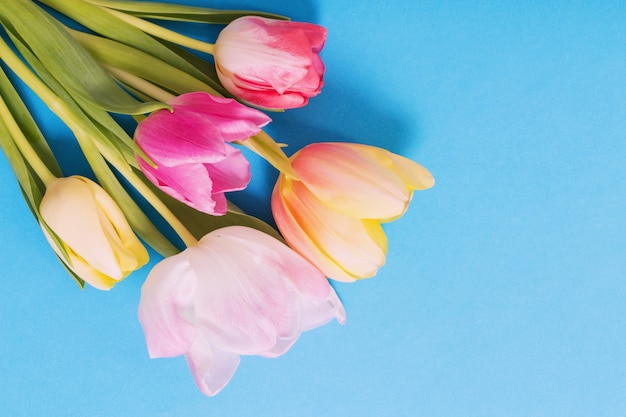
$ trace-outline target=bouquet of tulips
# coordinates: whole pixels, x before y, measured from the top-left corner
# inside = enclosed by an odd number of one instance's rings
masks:
[[[164,257],[150,271],[140,293],[138,312],[150,357],[185,356],[198,388],[207,395],[216,395],[232,378],[242,355],[279,356],[288,350],[301,333],[335,319],[344,323],[345,309],[327,278],[347,282],[373,276],[386,260],[387,240],[381,225],[404,214],[414,191],[433,186],[432,175],[419,164],[384,149],[357,143],[313,143],[287,157],[282,147],[261,129],[271,121],[270,112],[303,107],[322,90],[325,67],[320,55],[328,30],[315,24],[294,22],[284,17],[261,12],[222,10],[154,2],[105,0],[1,0],[0,21],[4,29],[0,41],[0,142],[29,207],[56,255],[77,283],[106,291],[148,262],[147,244]],[[15,84],[18,79],[67,125],[94,174],[90,177],[64,175],[47,141]],[[250,167],[240,148],[251,149],[280,172],[269,202],[278,231],[228,202],[225,193],[244,189],[250,180]],[[166,28],[166,21],[198,22],[221,26],[215,43],[207,43]],[[168,234],[154,225],[156,215],[171,229]]]

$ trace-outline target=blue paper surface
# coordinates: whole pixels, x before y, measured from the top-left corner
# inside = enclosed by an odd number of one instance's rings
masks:
[[[217,397],[205,398],[196,387],[183,358],[149,360],[136,312],[141,285],[149,270],[147,266],[109,292],[77,288],[57,260],[22,199],[6,159],[0,158],[0,198],[3,286],[0,296],[0,409],[5,416],[163,417],[168,416],[410,416],[433,417],[492,416],[622,416],[626,414],[626,90],[626,3],[617,1],[493,2],[334,0],[268,1],[189,0],[188,4],[225,8],[263,9],[326,26],[330,34],[322,56],[327,66],[324,91],[306,107],[274,115],[267,132],[289,145],[288,154],[313,141],[357,141],[383,147],[424,164],[437,179],[434,189],[416,193],[406,216],[385,226],[390,243],[388,261],[375,278],[351,284],[333,283],[349,314],[344,327],[335,322],[304,334],[287,354],[274,360],[245,356],[231,383]],[[251,213],[270,221],[269,194],[277,173],[263,161],[250,154],[254,177],[249,189],[231,197]],[[57,148],[73,139],[36,99],[28,99]],[[68,152],[60,158],[67,174],[82,172],[85,167]],[[205,37],[203,26],[195,25],[188,30],[196,36]],[[153,253],[151,266],[160,259]]]

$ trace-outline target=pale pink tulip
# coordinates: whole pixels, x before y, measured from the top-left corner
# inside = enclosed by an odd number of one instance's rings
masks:
[[[165,259],[154,267],[142,288],[139,309],[139,319],[143,327],[150,358],[185,355],[197,385],[202,392],[210,396],[219,392],[231,379],[240,361],[240,355],[258,355],[266,357],[276,357],[286,352],[304,331],[320,326],[335,318],[342,324],[345,320],[345,311],[335,292],[321,272],[299,255],[279,241],[257,230],[241,226],[231,226],[210,232],[195,245],[178,254]]]
[[[260,132],[261,127],[270,122],[269,117],[260,111],[245,106],[233,100],[213,96],[203,92],[195,92],[181,95],[167,102],[174,110],[158,110],[140,122],[135,133],[135,140],[137,144],[156,165],[156,169],[138,155],[137,159],[141,169],[148,179],[167,194],[200,211],[215,215],[221,215],[226,212],[227,202],[224,193],[244,189],[250,180],[249,164],[241,152],[227,143],[238,140],[244,140]]]
[[[272,195],[272,210],[277,225],[288,244],[315,265],[330,278],[347,282],[373,276],[385,262],[387,250],[387,238],[380,224],[400,217],[406,210],[414,191],[432,187],[434,183],[433,177],[424,167],[408,159],[380,148],[361,144],[339,143],[315,143],[304,148],[292,156],[293,176],[280,175]]]
[[[234,20],[222,30],[215,44],[215,60],[218,77],[226,89],[235,96],[246,102],[261,107],[272,109],[283,109],[301,107],[307,104],[309,99],[319,94],[323,85],[324,65],[319,55],[326,41],[327,31],[324,27],[308,23],[277,20],[251,16],[246,16]]]
[[[52,247],[68,268],[93,287],[107,291],[128,275],[148,262],[148,252],[135,235],[119,207],[109,195],[96,183],[84,177],[72,176],[57,179],[48,186],[39,208],[42,220],[59,239],[61,247],[53,240],[45,227],[41,225],[45,235]]]

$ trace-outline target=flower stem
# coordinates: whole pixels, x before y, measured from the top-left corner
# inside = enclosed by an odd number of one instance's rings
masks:
[[[107,64],[101,64],[112,76],[145,94],[150,97],[158,101],[166,102],[176,96],[150,82],[136,75]]]
[[[281,173],[289,177],[296,178],[290,161],[283,151],[281,146],[268,134],[264,130],[244,141],[235,142],[249,149],[256,153],[263,158]]]
[[[213,55],[214,53],[214,44],[198,40],[181,34],[145,20],[126,13],[100,6],[108,12],[129,24],[151,35],[177,44],[181,46],[187,47],[195,50]]]

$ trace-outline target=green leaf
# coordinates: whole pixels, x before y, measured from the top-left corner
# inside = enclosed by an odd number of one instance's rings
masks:
[[[4,71],[0,67],[0,91],[7,107],[22,131],[43,162],[52,173],[57,176],[62,176],[62,172],[47,142],[26,106]]]
[[[108,73],[99,65],[95,59],[76,42],[58,22],[42,9],[30,1],[18,0],[4,0],[0,10],[0,19],[5,28],[13,37],[21,40],[48,71],[63,85],[65,89],[109,111],[127,114],[137,114],[148,113],[157,109],[168,107],[164,104],[155,102],[144,103],[135,99],[122,89]]]
[[[126,12],[141,17],[175,21],[181,21],[207,23],[214,24],[227,24],[240,17],[252,15],[283,20],[289,20],[285,16],[261,11],[241,10],[224,10],[192,6],[173,4],[158,2],[148,2],[104,0],[86,0],[91,3],[110,8]]]
[[[221,94],[224,90],[219,83],[215,82],[209,84],[178,68],[171,65],[160,59],[135,48],[113,40],[72,30],[72,35],[99,61],[106,64],[142,78],[176,95],[194,91],[204,91],[214,94]]]
[[[210,79],[199,70],[154,38],[126,22],[114,16],[101,7],[89,3],[82,0],[40,0],[40,1],[79,23],[90,30],[103,36],[133,47],[146,53],[152,55],[173,66],[188,73],[205,82],[210,83]]]
[[[52,104],[57,112],[62,106],[73,124],[70,128],[74,130],[79,127],[97,141],[113,149],[125,159],[134,163],[134,153],[145,154],[141,150],[109,114],[99,106],[79,96],[72,96],[47,70],[42,64],[19,39],[15,38],[14,43],[39,76],[56,96],[57,103]]]
[[[0,144],[22,190],[25,198],[34,215],[39,219],[38,207],[42,197],[45,192],[45,188],[41,182],[34,179],[34,175],[27,162],[14,141],[9,123],[16,129],[21,129],[19,123],[12,115],[10,108],[20,108],[23,104],[20,99],[9,80],[4,72],[0,68]],[[28,120],[26,113],[19,116],[21,120]]]

